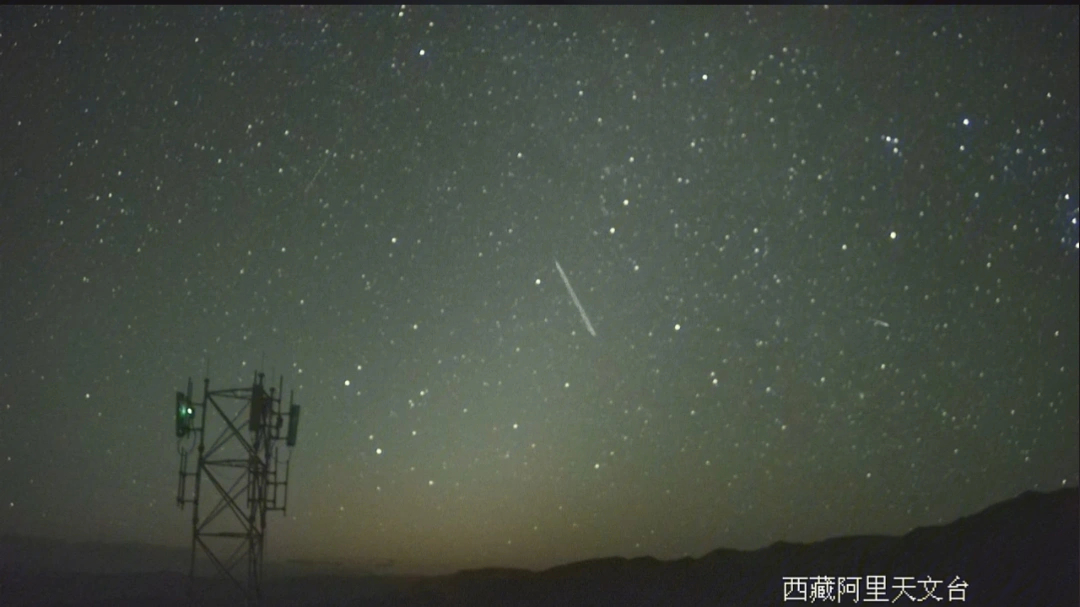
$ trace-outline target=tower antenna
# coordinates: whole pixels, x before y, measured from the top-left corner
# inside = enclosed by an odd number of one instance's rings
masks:
[[[193,399],[192,380],[188,379],[187,392],[176,391],[175,415],[176,437],[181,439],[191,436],[197,441],[197,461],[190,467],[187,450],[181,450],[177,503],[182,510],[187,503],[192,505],[192,539],[188,581],[188,601],[193,606],[210,602],[210,590],[219,587],[206,580],[205,569],[209,569],[210,577],[231,582],[227,585],[241,594],[247,607],[260,607],[264,600],[262,589],[267,513],[274,511],[286,512],[289,471],[288,461],[280,478],[278,451],[283,441],[290,450],[296,443],[300,405],[294,402],[292,392],[287,407],[283,400],[284,386],[282,377],[277,388],[264,385],[264,373],[257,371],[250,387],[210,390],[208,358],[201,402]],[[206,500],[204,511],[200,500]],[[244,573],[239,572],[241,562]]]

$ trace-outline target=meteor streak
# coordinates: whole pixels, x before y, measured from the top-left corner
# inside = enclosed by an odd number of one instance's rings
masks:
[[[555,263],[556,267],[566,287],[586,326],[586,328],[591,335],[595,337],[596,333],[593,327],[571,285],[565,273],[556,258]]]

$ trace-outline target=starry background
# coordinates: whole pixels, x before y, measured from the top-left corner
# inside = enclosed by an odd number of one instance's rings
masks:
[[[1078,483],[1078,177],[1078,8],[377,8],[0,9],[0,532],[186,546],[191,510],[178,511],[174,392],[209,373],[212,388],[248,387],[257,368],[283,380],[304,407],[286,514],[271,517],[267,557],[394,563],[394,571],[432,571],[484,566],[543,567],[602,555],[676,557],[851,534],[900,532],[961,517],[1029,489],[1049,490]],[[581,302],[580,314],[555,266],[557,259]]]

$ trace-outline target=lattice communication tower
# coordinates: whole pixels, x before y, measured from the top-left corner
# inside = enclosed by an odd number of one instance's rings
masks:
[[[177,503],[182,510],[187,503],[192,505],[192,546],[188,585],[188,599],[192,605],[210,602],[220,592],[242,595],[245,605],[256,607],[262,604],[263,559],[268,511],[286,511],[290,455],[296,443],[300,412],[291,392],[287,408],[282,404],[283,376],[277,388],[264,388],[264,373],[256,372],[250,387],[210,391],[210,379],[205,379],[202,401],[193,400],[192,381],[189,377],[186,393],[176,391],[175,418],[180,464]],[[287,449],[283,475],[279,475],[281,460],[280,448],[283,441]],[[208,577],[196,567],[208,562],[211,570]],[[194,463],[189,460],[191,454],[197,455]]]

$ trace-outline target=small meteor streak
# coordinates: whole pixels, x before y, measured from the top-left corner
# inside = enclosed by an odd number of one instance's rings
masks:
[[[304,192],[305,196],[311,188],[315,181],[319,176],[324,169],[326,165],[330,158],[330,155],[328,154],[321,165],[305,188]]]
[[[890,324],[885,321],[873,318],[868,319],[872,322],[875,327],[880,327],[889,328]]]
[[[567,289],[583,320],[590,335],[595,337],[596,333],[593,327],[571,285],[565,273],[556,258],[555,263],[556,267]]]

